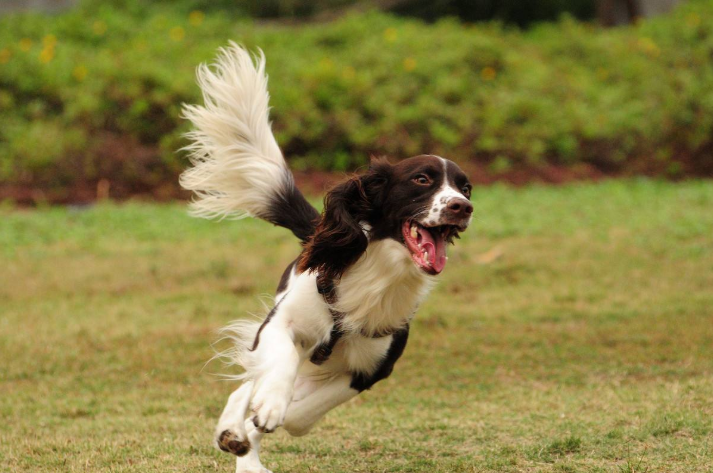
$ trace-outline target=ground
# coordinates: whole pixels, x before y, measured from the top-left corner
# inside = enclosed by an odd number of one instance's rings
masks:
[[[476,220],[450,253],[450,261],[437,287],[417,315],[407,350],[391,377],[329,415],[308,438],[292,439],[281,430],[264,440],[264,463],[277,472],[710,472],[713,459],[713,182],[668,183],[639,180],[514,189],[496,186],[475,190]],[[31,210],[0,206],[0,471],[110,471],[115,472],[232,471],[234,458],[211,447],[212,428],[234,384],[216,377],[226,368],[210,360],[219,327],[248,313],[263,313],[283,269],[300,249],[289,232],[255,221],[206,222],[187,217],[183,204],[131,204]]]

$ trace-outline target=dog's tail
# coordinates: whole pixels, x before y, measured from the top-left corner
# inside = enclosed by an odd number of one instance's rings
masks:
[[[254,60],[245,49],[232,42],[229,47],[222,49],[213,68],[203,64],[198,68],[197,77],[203,93],[204,105],[184,105],[184,116],[193,123],[195,129],[186,135],[193,142],[187,147],[193,167],[186,170],[180,177],[181,186],[196,193],[190,208],[192,215],[207,218],[242,218],[248,216],[257,217],[290,230],[302,241],[306,241],[314,230],[320,214],[309,204],[297,188],[272,132],[269,120],[269,98],[264,56],[261,51]]]

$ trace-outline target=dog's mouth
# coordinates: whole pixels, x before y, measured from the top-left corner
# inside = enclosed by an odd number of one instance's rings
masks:
[[[455,225],[448,224],[430,227],[426,227],[412,220],[406,220],[402,227],[402,232],[405,245],[410,252],[413,260],[418,267],[427,273],[432,275],[436,275],[441,273],[445,267],[447,261],[446,248],[447,244],[452,242],[453,238],[458,238],[458,232],[463,230]]]

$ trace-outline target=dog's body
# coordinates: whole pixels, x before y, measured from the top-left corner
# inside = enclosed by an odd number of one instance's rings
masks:
[[[471,218],[470,183],[456,164],[436,156],[418,156],[392,165],[385,161],[374,161],[368,171],[337,186],[327,195],[322,216],[300,194],[269,127],[267,82],[262,56],[255,65],[246,51],[235,45],[222,52],[214,71],[203,65],[199,70],[199,82],[204,92],[205,106],[186,106],[186,115],[197,127],[190,135],[193,166],[180,179],[184,188],[195,191],[194,214],[207,217],[254,216],[291,230],[303,242],[304,250],[282,275],[273,309],[262,322],[239,321],[225,329],[235,345],[230,358],[244,368],[243,383],[230,397],[216,429],[217,446],[238,456],[237,472],[267,472],[258,457],[261,436],[281,426],[294,436],[305,435],[326,413],[389,375],[405,347],[411,318],[446,263],[446,244],[467,228]]]

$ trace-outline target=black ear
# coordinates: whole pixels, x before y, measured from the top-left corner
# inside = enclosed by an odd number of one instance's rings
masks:
[[[367,248],[368,240],[360,223],[371,223],[379,212],[384,188],[388,178],[385,171],[391,166],[384,162],[379,162],[379,166],[373,166],[363,175],[354,177],[338,185],[327,194],[324,201],[324,211],[314,234],[307,242],[299,264],[299,271],[317,271],[325,281],[337,281],[348,267],[355,263]]]

